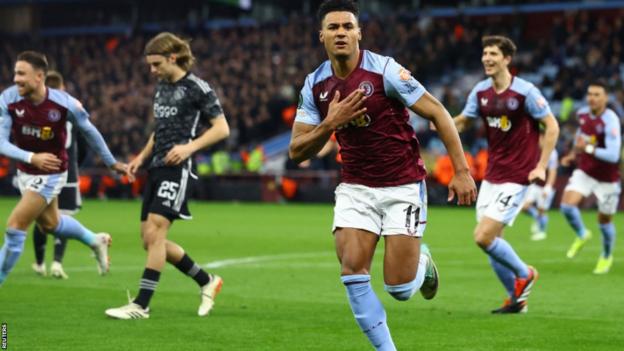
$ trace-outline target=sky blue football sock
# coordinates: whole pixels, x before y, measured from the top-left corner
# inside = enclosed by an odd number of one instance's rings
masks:
[[[611,255],[615,240],[616,232],[615,226],[613,222],[610,222],[606,224],[600,224],[600,229],[602,234],[603,240],[603,252],[602,254],[605,259]]]
[[[586,230],[579,210],[577,206],[573,206],[565,204],[561,204],[560,207],[561,212],[563,213],[569,224],[574,230],[576,234],[579,238],[584,238]]]
[[[528,267],[519,257],[508,242],[506,242],[503,238],[497,237],[486,250],[486,251],[491,257],[512,270],[518,278],[527,278],[529,275]]]
[[[26,237],[26,232],[17,229],[7,228],[5,235],[5,240],[0,252],[0,284],[4,281],[17,262],[23,251]]]
[[[538,219],[539,213],[538,209],[534,206],[530,206],[526,211],[527,214],[530,215],[536,222]]]
[[[387,351],[391,351],[396,350],[386,321],[386,313],[380,301],[372,289],[370,282],[370,275],[361,275],[350,275],[342,276],[341,279],[346,288],[348,298],[355,318],[360,327],[376,350]]]
[[[96,241],[96,237],[94,233],[82,225],[82,224],[72,217],[67,215],[61,215],[57,228],[54,230],[54,234],[60,237],[75,239],[80,241],[88,246],[92,246]]]
[[[546,230],[548,222],[548,215],[545,213],[538,216],[538,220],[537,221],[540,231],[545,232],[546,232]]]
[[[515,276],[514,272],[510,269],[493,258],[492,256],[488,255],[489,260],[492,267],[497,276],[503,285],[509,296],[513,296],[514,292]]]

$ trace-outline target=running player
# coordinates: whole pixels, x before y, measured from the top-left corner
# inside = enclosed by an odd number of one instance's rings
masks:
[[[108,247],[112,241],[110,235],[105,233],[95,234],[70,216],[59,214],[57,196],[67,181],[68,155],[65,147],[67,135],[66,122],[71,121],[84,135],[90,145],[102,159],[106,165],[116,172],[125,174],[128,166],[115,160],[98,130],[89,121],[88,114],[80,102],[63,91],[47,88],[45,82],[48,65],[45,55],[32,51],[26,51],[19,54],[15,65],[14,86],[7,89],[0,95],[0,153],[19,161],[17,178],[22,197],[8,218],[4,243],[0,251],[0,284],[5,280],[23,252],[27,229],[34,221],[45,232],[54,234],[58,237],[64,237],[76,239],[93,249],[101,273],[106,274],[109,269]],[[11,136],[14,144],[8,140]]]
[[[463,112],[455,118],[455,123],[460,131],[478,117],[482,118],[486,127],[488,143],[488,161],[485,178],[481,186],[476,206],[477,224],[474,233],[476,243],[488,256],[491,265],[508,293],[508,297],[501,308],[491,311],[495,313],[522,313],[528,310],[527,300],[532,287],[538,276],[537,270],[523,262],[509,243],[502,237],[505,226],[511,226],[522,208],[529,184],[533,182],[544,182],[548,160],[555,146],[559,131],[558,124],[542,94],[534,85],[510,73],[509,66],[516,51],[516,46],[510,39],[502,36],[487,36],[482,39],[483,48],[482,61],[487,79],[480,82],[475,86],[469,95]],[[544,127],[544,137],[541,152],[539,142],[539,128],[540,122]]]
[[[457,132],[447,111],[408,71],[392,59],[358,48],[361,37],[357,7],[352,0],[329,0],[322,3],[318,15],[321,26],[320,37],[329,58],[307,77],[302,89],[289,151],[291,158],[298,163],[315,156],[335,132],[342,160],[342,182],[336,189],[333,230],[338,258],[341,265],[341,280],[345,287],[353,314],[362,331],[377,350],[396,350],[386,320],[385,310],[371,287],[370,276],[371,265],[376,246],[381,237],[385,239],[384,270],[385,290],[396,299],[402,301],[408,300],[419,290],[426,300],[436,296],[438,285],[437,269],[426,247],[421,251],[421,240],[426,226],[427,204],[424,163],[419,154],[419,144],[409,123],[408,108],[434,122],[449,152],[456,172],[449,186],[450,199],[457,195],[460,204],[469,204],[476,199],[476,186],[470,174]]]
[[[70,121],[67,121],[67,139],[65,144],[68,155],[68,169],[67,182],[58,196],[58,206],[61,214],[70,215],[75,215],[79,210],[81,206],[81,198],[78,186],[78,151],[77,142],[79,135],[77,130]],[[39,226],[35,225],[33,229],[33,237],[35,256],[36,261],[32,265],[33,270],[38,274],[46,277],[47,273],[44,261],[47,238],[46,233],[42,232]],[[62,279],[69,279],[63,268],[62,263],[67,243],[67,238],[59,237],[54,237],[54,258],[50,266],[50,275],[55,278]],[[51,70],[47,72],[45,84],[50,88],[66,91],[62,75],[58,71]]]
[[[594,269],[593,274],[604,274],[608,273],[613,263],[613,249],[616,233],[613,216],[617,210],[621,190],[619,166],[621,147],[621,127],[619,118],[611,109],[607,108],[608,98],[607,84],[597,81],[588,86],[586,98],[588,106],[579,109],[577,115],[579,126],[574,149],[562,159],[562,165],[568,166],[576,158],[577,168],[573,173],[565,189],[560,208],[565,217],[577,236],[566,254],[568,258],[574,258],[592,235],[586,228],[581,217],[578,205],[583,199],[593,193],[596,197],[598,202],[598,220],[603,240],[603,250]]]
[[[557,176],[558,165],[559,163],[557,150],[554,148],[548,160],[546,181],[544,184],[538,183],[534,183],[529,186],[523,209],[526,212],[535,220],[531,226],[531,240],[538,241],[546,239],[547,235],[546,231],[548,222],[548,210],[550,209],[555,193],[554,187]],[[540,134],[540,146],[543,141],[543,134]]]

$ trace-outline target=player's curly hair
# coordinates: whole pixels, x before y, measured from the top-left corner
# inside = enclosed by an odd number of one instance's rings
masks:
[[[317,17],[320,24],[328,13],[338,11],[344,11],[353,13],[357,19],[359,15],[359,10],[356,2],[352,0],[325,0],[320,6],[318,10]]]
[[[172,54],[176,54],[176,64],[186,71],[187,71],[192,67],[195,62],[195,58],[192,53],[189,40],[185,40],[169,32],[162,32],[150,40],[145,46],[144,55],[159,55],[168,56]]]
[[[513,41],[509,38],[504,36],[498,35],[491,35],[482,37],[482,47],[484,48],[490,46],[495,46],[499,48],[505,57],[509,56],[512,57],[514,56],[517,50],[516,46]]]

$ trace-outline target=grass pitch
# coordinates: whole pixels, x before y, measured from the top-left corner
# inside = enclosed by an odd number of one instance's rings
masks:
[[[121,321],[106,318],[103,310],[127,303],[125,289],[135,295],[145,259],[139,235],[140,202],[87,201],[77,218],[95,231],[109,231],[113,236],[111,275],[97,277],[95,263],[87,248],[75,240],[69,243],[64,264],[70,280],[63,281],[36,276],[29,267],[34,260],[30,233],[25,252],[0,291],[0,321],[7,324],[8,350],[365,350],[372,349],[354,321],[341,283],[330,230],[333,212],[331,205],[299,205],[196,203],[191,204],[194,220],[174,223],[170,238],[183,246],[192,258],[224,278],[224,287],[210,316],[202,319],[196,316],[199,299],[196,284],[169,265],[165,270],[151,304],[152,312],[149,320]],[[389,324],[398,350],[621,350],[624,344],[624,264],[621,247],[616,247],[614,268],[607,276],[596,276],[591,273],[600,252],[600,235],[593,212],[583,213],[587,224],[595,236],[575,260],[565,259],[565,252],[574,237],[559,213],[552,211],[548,239],[539,243],[529,241],[529,219],[522,214],[505,235],[523,258],[539,270],[540,276],[531,296],[528,315],[493,316],[488,312],[502,303],[504,292],[482,253],[473,242],[474,209],[430,208],[425,240],[429,244],[441,274],[441,285],[438,297],[427,302],[418,295],[406,302],[395,301],[383,291],[380,253],[376,256],[373,268],[373,285],[387,311]],[[6,219],[17,199],[0,199],[0,215]],[[624,230],[624,214],[619,213],[615,222],[621,234]],[[52,255],[51,237],[46,259],[49,265]]]

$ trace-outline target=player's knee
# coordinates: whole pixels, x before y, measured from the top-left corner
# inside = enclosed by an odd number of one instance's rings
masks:
[[[392,285],[384,285],[384,289],[394,298],[399,301],[406,301],[410,299],[416,292],[415,281],[408,283],[404,284]]]
[[[147,229],[143,234],[143,246],[145,250],[149,250],[149,247],[160,245],[165,245],[166,239],[160,235],[158,230],[151,230]]]
[[[601,224],[607,224],[611,222],[612,220],[612,216],[607,214],[602,213],[598,213],[598,222]]]
[[[491,245],[494,239],[488,233],[483,230],[479,229],[475,229],[474,234],[474,239],[476,244],[483,249],[485,249]]]
[[[42,221],[38,221],[37,224],[41,230],[45,233],[54,233],[58,226],[58,220],[54,221],[48,220],[44,220]]]
[[[29,227],[30,223],[28,223],[22,219],[18,218],[16,217],[18,216],[12,216],[8,219],[6,227],[8,228],[12,228],[24,231],[25,230]]]

